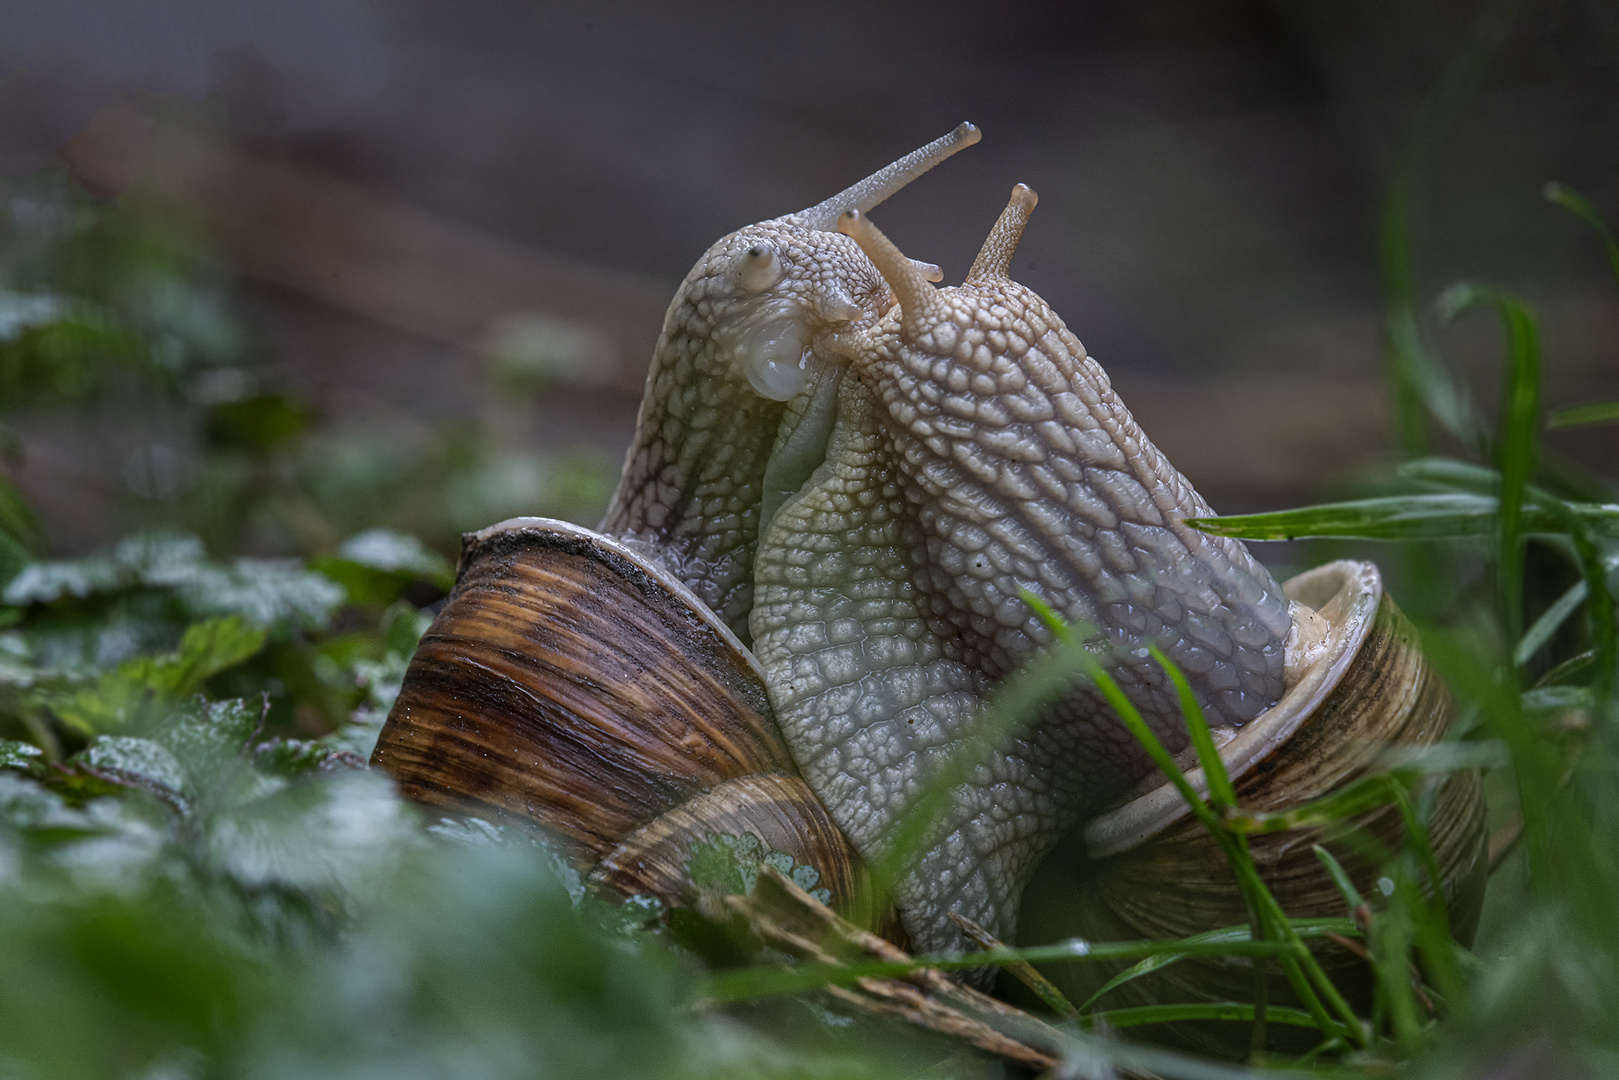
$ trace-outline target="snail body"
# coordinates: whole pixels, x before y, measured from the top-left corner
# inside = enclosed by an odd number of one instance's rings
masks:
[[[1007,266],[1035,199],[1019,184],[962,287],[935,289],[883,235],[855,212],[839,219],[894,289],[898,304],[878,324],[837,334],[831,346],[847,359],[838,418],[822,465],[766,526],[755,553],[752,634],[784,735],[807,777],[862,852],[878,852],[928,770],[970,733],[984,700],[1000,680],[1050,643],[1050,633],[1022,596],[1031,593],[1058,613],[1101,630],[1100,655],[1162,738],[1178,749],[1187,739],[1175,690],[1143,645],[1156,642],[1187,672],[1212,723],[1233,730],[1280,699],[1291,614],[1280,587],[1240,543],[1200,534],[1180,519],[1209,514],[1207,505],[1143,435],[1081,344],[1037,294],[1009,280]],[[913,939],[931,949],[956,945],[952,910],[1010,937],[1023,881],[1048,848],[1081,818],[1148,772],[1152,765],[1094,690],[1079,688],[963,786],[929,849],[899,886],[900,906]]]
[[[1290,597],[1240,542],[1203,535],[1183,522],[1211,510],[1141,432],[1083,346],[1039,296],[1010,279],[1008,265],[1036,199],[1019,184],[962,286],[934,289],[938,269],[906,258],[863,216],[876,203],[978,135],[967,124],[824,203],[726,236],[701,258],[670,305],[618,490],[598,532],[528,519],[467,537],[456,589],[425,639],[373,758],[422,800],[534,820],[561,834],[596,880],[685,901],[679,860],[708,826],[782,852],[796,829],[809,848],[788,855],[816,869],[844,910],[879,919],[864,901],[862,860],[884,855],[889,835],[934,768],[971,734],[986,697],[1051,640],[1024,593],[1097,632],[1094,651],[1173,752],[1188,741],[1177,698],[1146,646],[1157,645],[1185,671],[1218,739],[1227,746],[1320,744],[1316,718],[1350,719],[1349,747],[1376,710],[1324,708],[1319,684],[1344,676],[1324,658],[1340,620],[1320,588]],[[923,853],[894,891],[905,933],[919,950],[958,948],[957,912],[1010,940],[1024,883],[1053,845],[1087,818],[1141,840],[1168,829],[1140,823],[1176,811],[1151,780],[1152,765],[1098,695],[1082,686],[1053,705],[957,789]],[[1442,733],[1449,714],[1421,694],[1411,699],[1424,738]],[[494,698],[511,705],[509,723],[531,734],[504,746],[495,735]],[[572,557],[566,574],[527,570],[517,551]],[[776,795],[816,803],[784,827]],[[721,716],[749,732],[746,752],[716,730]],[[485,678],[520,681],[521,689],[476,690]],[[512,597],[527,588],[545,595],[519,612]],[[1469,825],[1455,864],[1478,851]],[[746,825],[746,801],[759,800],[759,826]],[[616,589],[634,603],[602,607]],[[1473,822],[1477,786],[1461,810]]]

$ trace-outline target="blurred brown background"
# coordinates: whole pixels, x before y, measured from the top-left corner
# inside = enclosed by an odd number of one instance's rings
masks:
[[[231,277],[231,305],[249,328],[265,385],[289,388],[335,431],[411,446],[465,423],[514,452],[570,453],[610,475],[629,438],[643,373],[668,299],[695,258],[723,232],[815,202],[963,120],[981,125],[983,141],[884,205],[875,216],[904,249],[959,279],[1016,180],[1042,197],[1013,272],[1047,298],[1105,366],[1150,435],[1224,513],[1273,508],[1331,494],[1386,457],[1389,440],[1376,251],[1377,214],[1403,137],[1446,64],[1480,27],[1480,2],[1181,0],[1049,3],[553,4],[516,0],[9,0],[0,7],[0,165],[14,177],[61,162],[98,197],[130,201],[186,232]],[[1489,26],[1509,27],[1482,84],[1442,133],[1416,239],[1421,298],[1464,276],[1521,291],[1541,316],[1548,407],[1619,397],[1619,292],[1593,233],[1540,195],[1546,180],[1567,182],[1619,220],[1619,7],[1610,0],[1527,0]],[[177,418],[107,415],[24,417],[11,474],[37,505],[53,547],[80,551],[116,533],[113,507],[142,446],[192,439]],[[1478,317],[1436,332],[1447,356],[1490,407],[1502,357],[1495,323]],[[1551,446],[1613,476],[1616,441],[1612,427],[1548,435]],[[588,521],[600,483],[569,505]],[[498,498],[460,511],[472,526]],[[524,509],[517,471],[506,494]]]

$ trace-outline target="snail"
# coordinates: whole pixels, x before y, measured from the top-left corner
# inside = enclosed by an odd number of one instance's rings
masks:
[[[1363,746],[1441,738],[1453,710],[1369,564],[1336,564],[1281,586],[1242,544],[1185,524],[1213,511],[1135,424],[1100,367],[1042,298],[1010,278],[1009,265],[1037,197],[1020,183],[961,286],[937,288],[938,268],[907,258],[866,217],[886,197],[979,135],[966,124],[823,203],[725,236],[699,260],[670,304],[618,488],[599,530],[524,518],[466,537],[455,589],[423,640],[372,759],[416,799],[494,817],[541,821],[598,883],[683,903],[693,895],[684,864],[705,836],[745,836],[819,883],[841,912],[877,924],[866,873],[931,771],[968,737],[996,686],[1051,644],[1052,633],[1024,596],[1097,633],[1093,650],[1172,752],[1186,751],[1187,731],[1173,683],[1146,646],[1155,645],[1185,673],[1247,799],[1272,806],[1375,767]],[[893,891],[901,937],[921,951],[960,947],[954,912],[1012,940],[1024,884],[1056,842],[1081,825],[1101,868],[1129,877],[1149,851],[1181,851],[1177,806],[1146,756],[1095,689],[1079,685],[975,770]],[[1482,800],[1475,777],[1448,786],[1445,864],[1455,869],[1458,911],[1472,904],[1482,860]],[[1245,919],[1188,902],[1187,933]],[[1312,749],[1331,745],[1343,762],[1321,768]]]

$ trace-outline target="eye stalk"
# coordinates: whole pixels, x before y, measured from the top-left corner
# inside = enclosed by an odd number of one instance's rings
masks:
[[[768,243],[761,241],[753,244],[736,259],[732,272],[735,283],[741,292],[749,294],[761,293],[778,283],[784,274],[780,258],[775,248]]]

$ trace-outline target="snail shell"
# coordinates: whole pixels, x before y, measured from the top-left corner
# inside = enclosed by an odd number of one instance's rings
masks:
[[[1383,590],[1380,572],[1371,562],[1339,561],[1309,571],[1283,583],[1287,598],[1315,609],[1326,625],[1314,659],[1276,704],[1219,748],[1242,810],[1278,811],[1330,794],[1386,766],[1391,748],[1428,746],[1442,739],[1455,717],[1454,699],[1418,647],[1414,630]],[[1088,856],[1077,908],[1070,894],[1063,905],[1078,919],[1058,931],[1097,940],[1176,938],[1248,922],[1246,904],[1221,850],[1172,785],[1156,776],[1121,804],[1088,822],[1082,834]],[[1406,829],[1398,806],[1386,805],[1352,819],[1357,842],[1343,842],[1341,833],[1305,828],[1250,836],[1248,846],[1262,877],[1290,918],[1344,916],[1347,905],[1312,850],[1318,842],[1333,852],[1363,894],[1375,895],[1379,864],[1372,852],[1398,850]],[[1474,770],[1449,773],[1441,782],[1429,823],[1429,840],[1441,874],[1453,934],[1469,943],[1478,921],[1488,871],[1486,820],[1481,778]],[[1249,963],[1194,956],[1114,989],[1098,1008],[1166,1002],[1249,1000],[1254,984]],[[1365,962],[1337,944],[1316,941],[1311,947],[1335,984],[1369,1005],[1371,986]],[[1228,1025],[1177,1025],[1172,1034],[1207,1050],[1243,1051],[1248,1033]],[[1079,1000],[1085,1000],[1114,973],[1103,965],[1070,965],[1051,973]],[[1269,1001],[1297,1005],[1282,974],[1271,972]],[[1188,767],[1187,779],[1203,793],[1208,789],[1201,768]]]
[[[649,894],[671,905],[692,906],[697,896],[685,872],[693,845],[722,836],[753,836],[764,851],[785,853],[799,866],[813,867],[835,910],[864,925],[874,925],[864,865],[795,769],[770,718],[767,696],[755,661],[727,627],[678,580],[620,543],[565,522],[524,517],[465,536],[455,587],[418,647],[371,759],[415,802],[500,822],[539,826],[591,880],[626,895]]]

